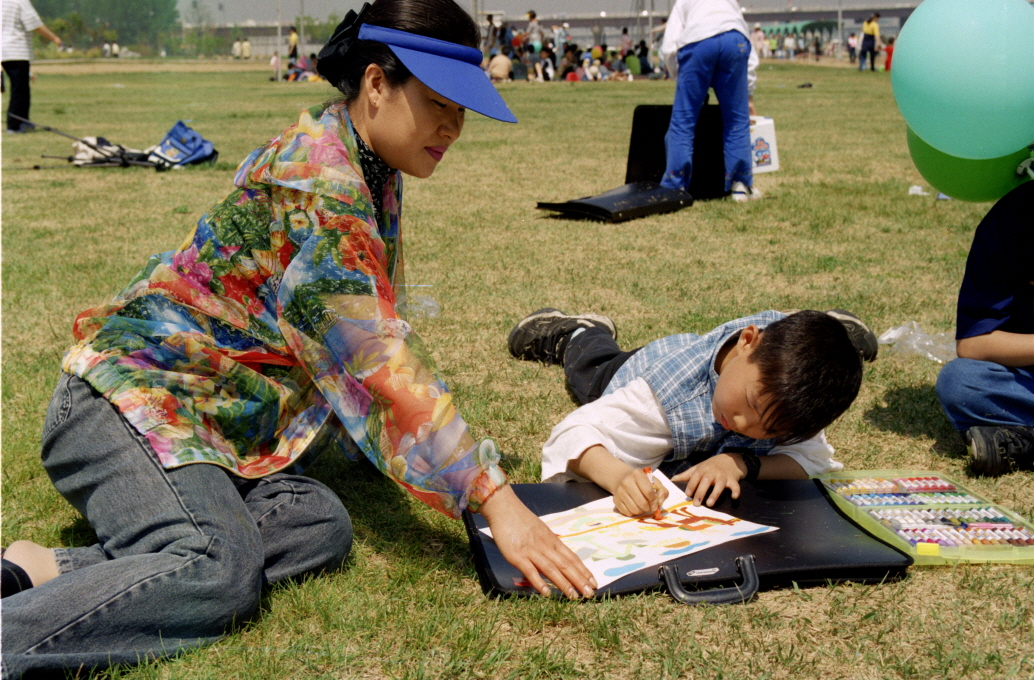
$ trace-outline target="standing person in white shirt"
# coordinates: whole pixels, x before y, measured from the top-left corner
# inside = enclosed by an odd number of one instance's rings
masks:
[[[793,60],[795,59],[796,45],[796,41],[791,34],[787,33],[783,36],[782,44],[785,59]]]
[[[553,25],[552,29],[554,36],[554,48],[558,51],[563,51],[566,44],[570,42],[569,23],[564,21],[561,25]]]
[[[767,57],[767,38],[761,27],[761,23],[755,23],[754,29],[750,37],[751,42],[754,53],[760,58],[763,57]]]
[[[14,118],[11,114],[25,119],[29,118],[31,96],[29,66],[32,55],[32,31],[36,32],[55,43],[59,48],[63,46],[62,39],[45,26],[29,0],[2,0],[2,67],[11,81],[11,94],[8,111],[6,129],[8,133],[27,132],[32,126]]]
[[[762,194],[753,188],[750,148],[749,115],[754,114],[753,99],[758,58],[748,38],[748,29],[737,0],[677,0],[665,29],[661,53],[670,74],[678,77],[671,122],[665,140],[667,163],[661,182],[664,187],[688,190],[692,175],[692,159],[696,120],[708,96],[708,88],[714,88],[722,113],[725,166],[725,188],[737,202],[760,198]]]

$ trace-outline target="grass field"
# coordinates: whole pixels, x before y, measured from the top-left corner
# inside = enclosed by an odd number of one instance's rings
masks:
[[[955,299],[974,228],[989,206],[907,195],[910,184],[924,184],[911,163],[887,74],[799,65],[765,64],[759,74],[757,109],[776,120],[782,170],[756,179],[766,199],[748,204],[705,202],[681,212],[616,225],[552,219],[535,210],[535,202],[590,195],[622,184],[632,109],[639,103],[670,103],[672,82],[511,84],[500,87],[521,123],[512,127],[471,114],[462,138],[431,180],[408,180],[405,213],[409,283],[424,284],[443,309],[440,317],[417,322],[476,437],[493,436],[504,451],[504,466],[515,481],[537,481],[540,449],[552,426],[572,409],[559,369],[509,359],[504,340],[514,321],[542,306],[612,315],[627,348],[676,332],[705,332],[721,321],[769,308],[850,308],[878,332],[914,319],[928,331],[952,331]],[[969,565],[913,569],[903,582],[767,591],[745,606],[687,608],[656,592],[606,601],[486,600],[478,587],[462,526],[421,506],[366,466],[326,457],[311,472],[338,492],[353,515],[357,540],[346,570],[267,593],[258,617],[218,645],[115,676],[131,678],[924,678],[1034,678],[1034,566]],[[184,70],[101,72],[65,65],[42,67],[33,91],[33,118],[76,135],[97,134],[138,149],[157,142],[176,119],[187,119],[221,151],[213,168],[182,171],[31,169],[42,153],[69,154],[69,141],[47,133],[3,137],[2,541],[29,539],[52,545],[86,545],[94,540],[90,529],[52,488],[38,461],[38,435],[74,315],[116,293],[150,254],[178,246],[198,216],[228,191],[236,162],[296,119],[298,110],[332,96],[326,84],[270,84],[264,71]],[[1028,518],[1034,518],[1034,473],[1016,473],[996,479],[969,478],[960,442],[938,407],[933,387],[939,365],[921,358],[885,352],[869,367],[857,403],[828,432],[847,468],[916,468],[943,471]]]

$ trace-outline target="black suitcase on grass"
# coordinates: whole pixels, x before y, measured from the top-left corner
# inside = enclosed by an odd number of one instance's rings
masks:
[[[901,579],[913,558],[876,539],[841,514],[816,480],[784,480],[741,483],[741,497],[734,501],[726,491],[713,509],[748,521],[780,527],[778,531],[740,538],[657,566],[644,568],[597,590],[596,598],[665,587],[674,598],[687,604],[747,602],[759,589],[796,584],[802,586],[848,581],[870,583]],[[464,512],[464,518],[481,587],[488,596],[536,594],[518,570],[505,561],[492,539],[478,531],[488,525],[482,516]],[[609,495],[593,483],[569,483],[565,484],[516,484],[512,487],[520,499],[538,516],[564,511]],[[684,586],[724,586],[688,593]]]
[[[537,208],[561,213],[566,217],[586,217],[612,222],[619,222],[655,214],[675,211],[692,205],[694,201],[720,198],[730,194],[725,189],[725,171],[721,113],[718,105],[703,105],[695,130],[692,177],[688,192],[659,186],[666,167],[665,137],[672,113],[672,105],[639,105],[634,111],[624,185],[597,195],[564,202],[538,202]]]

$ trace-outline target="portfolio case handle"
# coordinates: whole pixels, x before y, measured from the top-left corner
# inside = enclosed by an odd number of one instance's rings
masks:
[[[727,604],[744,603],[751,599],[757,592],[759,588],[759,581],[755,565],[755,560],[753,554],[746,554],[736,558],[737,567],[743,579],[743,584],[724,588],[708,590],[690,593],[683,587],[678,575],[678,566],[671,564],[665,564],[660,567],[660,575],[665,584],[670,595],[677,601],[687,605],[708,604]]]

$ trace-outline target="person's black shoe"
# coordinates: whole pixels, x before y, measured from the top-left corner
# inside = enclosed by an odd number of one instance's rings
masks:
[[[561,364],[571,334],[581,328],[597,327],[607,331],[616,341],[617,333],[614,323],[609,317],[594,314],[568,315],[556,309],[544,308],[532,313],[516,324],[509,334],[508,345],[511,355],[519,359],[538,361],[549,364]]]
[[[875,361],[878,351],[877,338],[867,325],[851,312],[840,309],[835,309],[824,312],[837,319],[846,329],[852,343],[861,355],[864,361],[870,362]]]
[[[988,476],[997,476],[1020,469],[1034,470],[1034,427],[1012,426],[977,426],[967,430],[964,434],[972,470],[978,474]]]

